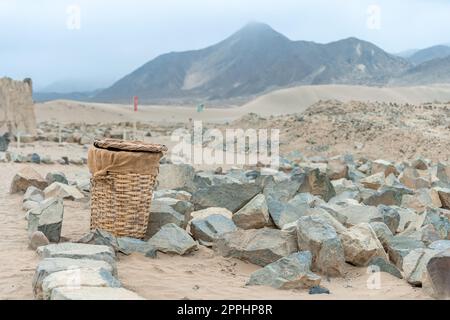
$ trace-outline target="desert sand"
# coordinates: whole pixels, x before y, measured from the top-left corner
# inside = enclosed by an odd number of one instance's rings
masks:
[[[450,85],[443,85],[412,87],[391,87],[387,88],[341,85],[321,85],[319,86],[304,86],[278,90],[259,97],[242,106],[223,108],[216,108],[208,107],[207,103],[204,111],[200,113],[196,112],[195,106],[170,106],[156,105],[139,107],[139,112],[134,112],[131,105],[108,104],[60,100],[36,104],[36,113],[37,121],[54,120],[62,123],[81,122],[89,123],[131,121],[186,122],[190,119],[221,123],[237,119],[249,113],[254,113],[265,117],[302,112],[311,105],[320,100],[336,99],[344,102],[352,100],[390,102],[417,104],[436,101],[445,102],[450,101]]]
[[[404,281],[385,273],[381,273],[380,289],[367,289],[368,276],[366,268],[358,268],[347,265],[347,271],[344,278],[323,279],[322,284],[331,291],[331,295],[309,295],[307,290],[278,290],[268,287],[250,287],[244,286],[250,274],[260,267],[232,258],[223,258],[204,246],[199,250],[187,256],[174,256],[158,253],[158,259],[151,259],[136,253],[129,256],[120,255],[118,260],[119,278],[125,287],[148,299],[327,299],[429,299],[420,288],[414,288]],[[22,194],[10,195],[9,190],[11,179],[20,168],[29,164],[7,163],[0,166],[0,195],[1,203],[0,214],[3,218],[0,228],[0,254],[3,258],[0,270],[0,299],[33,299],[31,283],[35,268],[39,260],[37,254],[28,248],[27,223],[24,217],[25,213],[21,208]],[[62,235],[66,240],[76,241],[89,231],[89,220],[90,212],[88,203],[64,200],[65,209]],[[32,146],[21,148],[20,152],[25,153],[32,151],[43,154],[48,154],[56,158],[68,154],[75,156],[86,156],[86,151],[80,146],[70,144],[63,147],[55,143],[37,142]],[[47,172],[55,170],[63,171],[70,180],[88,175],[87,166],[31,164],[31,166],[44,176]],[[18,152],[13,145],[10,151]]]

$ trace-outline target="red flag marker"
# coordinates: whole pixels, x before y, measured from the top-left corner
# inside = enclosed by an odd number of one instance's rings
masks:
[[[134,96],[134,110],[135,112],[138,111],[138,97],[136,96]]]

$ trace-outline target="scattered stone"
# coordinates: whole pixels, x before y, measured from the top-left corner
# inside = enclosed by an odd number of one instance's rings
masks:
[[[325,288],[318,285],[317,285],[310,288],[308,293],[311,295],[318,294],[330,294],[330,293],[329,289]]]
[[[429,177],[422,176],[419,171],[419,170],[409,167],[410,168],[405,168],[405,170],[400,174],[399,178],[400,182],[406,186],[407,187],[413,189],[429,188],[431,187],[431,183]]]
[[[236,226],[243,229],[256,229],[265,227],[270,225],[270,217],[265,197],[263,194],[259,194],[256,196],[242,208],[231,217]]]
[[[170,223],[161,227],[161,229],[147,242],[154,247],[159,251],[166,253],[173,253],[183,255],[197,249],[197,244],[187,232],[176,225],[176,224]]]
[[[38,202],[38,203],[44,200],[44,193],[39,189],[33,186],[29,186],[31,187],[28,187],[25,193],[23,198],[23,202],[30,201]]]
[[[147,242],[142,240],[129,237],[120,237],[118,238],[117,239],[117,244],[120,252],[124,253],[124,254],[128,255],[135,252],[146,254],[149,252],[156,252],[155,248]]]
[[[310,271],[312,256],[310,252],[306,251],[293,253],[274,262],[267,265],[263,268],[252,273],[248,282],[247,285],[259,285],[270,286],[277,289],[297,289],[314,287],[320,284],[321,278]]]
[[[365,266],[375,257],[381,257],[388,260],[388,258],[381,243],[378,239],[375,232],[368,223],[362,223],[352,227],[340,234],[342,245],[344,249],[345,261],[356,266]]]
[[[391,174],[398,176],[398,172],[395,166],[395,165],[388,161],[380,159],[379,159],[372,162],[372,166],[371,171],[372,175],[379,173],[383,173],[385,177],[389,176]]]
[[[298,251],[297,245],[295,237],[284,231],[273,229],[264,228],[260,229],[240,230],[233,232],[224,234],[218,239],[216,243],[218,251],[222,256],[238,258],[255,264],[263,267],[282,258],[294,252]]]
[[[191,201],[190,200],[192,196],[189,192],[181,190],[158,190],[153,193],[154,197],[154,199],[163,198],[171,198],[179,200],[187,201]]]
[[[115,258],[116,258],[114,250],[107,246],[103,245],[98,245],[77,243],[65,242],[64,243],[54,244],[50,244],[46,246],[38,248],[37,253],[43,258],[61,258],[80,259],[101,260],[113,264],[115,263]]]
[[[19,192],[24,192],[29,188],[27,187],[33,186],[41,190],[47,187],[48,185],[47,181],[36,171],[32,168],[27,166],[21,169],[14,177],[11,184],[10,191],[11,194]]]
[[[161,198],[156,200],[152,201],[150,212],[149,220],[146,233],[146,238],[150,238],[158,232],[163,226],[167,224],[172,223],[185,230],[190,216],[186,216],[175,210],[172,206],[175,206],[178,201],[174,199],[170,198]]]
[[[340,240],[334,228],[324,219],[320,217],[308,216],[300,218],[297,222],[297,236],[298,246],[300,250],[306,250],[311,251],[313,258],[313,270],[317,270],[329,276],[340,276],[344,274],[345,257],[344,256],[344,249]]]
[[[57,171],[51,171],[53,172],[49,172],[46,176],[46,180],[50,186],[53,182],[58,182],[64,184],[69,184],[67,179],[64,173]]]
[[[146,300],[134,292],[133,292],[123,288],[97,287],[82,287],[78,288],[66,287],[55,288],[52,292],[51,300]]]
[[[395,205],[399,206],[401,204],[402,200],[403,194],[397,190],[393,188],[388,188],[390,189],[386,189],[378,191],[373,194],[364,200],[363,203],[370,206],[386,205],[387,206],[391,205]]]
[[[29,236],[36,231],[42,231],[49,241],[54,242],[59,242],[61,234],[62,222],[63,220],[64,208],[62,200],[57,198],[50,198],[45,200],[41,203],[39,207],[33,209],[28,212],[28,230]]]
[[[376,207],[357,204],[353,205],[338,206],[335,206],[335,211],[347,218],[346,222],[346,226],[349,227],[362,223],[369,223],[377,221],[382,222],[384,221],[383,215],[379,211]]]
[[[41,246],[45,246],[49,244],[49,241],[45,235],[45,234],[40,231],[35,231],[30,235],[30,239],[29,244],[30,249],[35,250],[39,247]]]
[[[228,232],[232,232],[237,230],[236,226],[232,220],[219,214],[214,214],[202,219],[194,219],[191,223],[191,232],[195,240],[201,240],[207,242],[214,242],[223,234]]]
[[[279,229],[283,229],[285,225],[296,221],[302,216],[304,216],[305,212],[309,207],[308,203],[304,203],[300,205],[295,205],[277,200],[274,199],[269,196],[267,199],[267,204],[269,213],[271,218],[274,223]]]
[[[370,225],[374,231],[378,239],[383,246],[386,251],[387,249],[387,244],[390,238],[394,236],[392,232],[387,225],[383,222],[371,222]]]
[[[43,298],[45,300],[50,300],[53,290],[58,288],[77,287],[105,287],[116,288],[121,287],[121,283],[108,271],[102,269],[98,270],[86,269],[71,269],[52,273],[44,279],[42,284]]]
[[[442,205],[439,195],[437,191],[432,189],[418,189],[414,195],[405,195],[402,200],[401,206],[405,208],[410,208],[414,210],[419,213],[423,212],[429,207],[441,207]]]
[[[450,219],[443,215],[441,215],[439,210],[431,208],[427,208],[425,212],[421,214],[416,222],[416,228],[421,228],[419,227],[425,226],[429,224],[433,225],[436,231],[439,235],[441,239],[450,239]]]

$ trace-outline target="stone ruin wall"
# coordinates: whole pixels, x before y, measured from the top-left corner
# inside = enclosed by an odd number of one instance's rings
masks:
[[[22,81],[18,81],[8,78],[0,78],[0,135],[8,131],[14,135],[18,133],[36,135],[36,120],[32,95],[32,84],[31,79],[26,79]]]

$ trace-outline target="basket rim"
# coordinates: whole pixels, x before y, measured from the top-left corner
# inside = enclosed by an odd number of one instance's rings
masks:
[[[104,139],[95,139],[93,145],[98,148],[116,151],[148,152],[151,153],[158,153],[162,152],[163,153],[168,151],[167,145],[159,144],[149,143],[137,140],[133,141],[117,139],[106,138]]]

